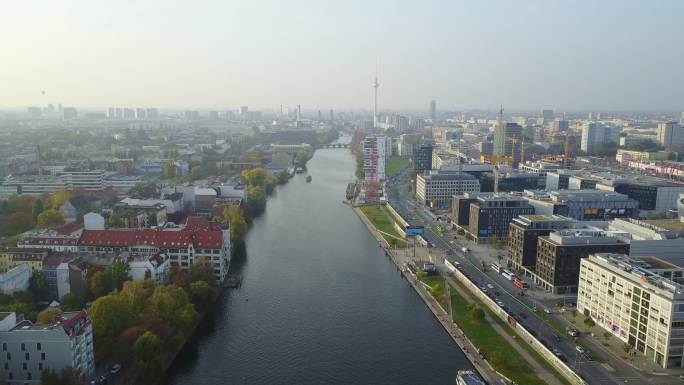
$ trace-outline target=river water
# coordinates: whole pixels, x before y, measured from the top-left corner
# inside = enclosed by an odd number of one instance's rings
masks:
[[[466,358],[380,248],[361,221],[348,206],[342,204],[347,183],[352,179],[355,163],[348,149],[318,150],[307,166],[313,182],[305,183],[305,174],[298,174],[269,198],[265,214],[256,220],[247,237],[245,249],[238,252],[231,267],[231,275],[243,278],[239,289],[228,289],[217,305],[216,311],[202,323],[195,339],[188,344],[173,364],[165,383],[177,385],[250,384],[258,385],[287,384],[305,385],[312,384],[453,384],[457,370],[470,366]]]

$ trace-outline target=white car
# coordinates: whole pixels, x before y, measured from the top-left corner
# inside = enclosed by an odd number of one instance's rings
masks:
[[[548,314],[552,314],[552,311],[550,309],[546,308],[543,309],[544,313]]]

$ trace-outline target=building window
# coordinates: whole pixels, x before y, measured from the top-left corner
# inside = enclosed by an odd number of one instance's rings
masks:
[[[3,343],[2,348],[3,346],[3,351],[7,351],[7,343]]]
[[[8,362],[5,362],[4,365],[4,369],[7,370],[9,369],[9,365]]]
[[[38,365],[38,369],[41,370],[43,370],[43,364],[41,361]]]
[[[25,354],[25,360],[30,360],[30,355],[27,351]]]
[[[32,376],[31,372],[28,372],[27,374],[27,378],[28,380],[32,380]]]
[[[12,360],[11,359],[11,353],[8,352],[6,356],[8,361]]]
[[[42,347],[41,343],[37,343],[37,349],[39,352],[42,348]]]
[[[21,343],[21,351],[25,351],[25,343]]]
[[[23,365],[22,366],[23,370],[27,370],[27,363],[25,362],[21,364]]]
[[[41,353],[41,360],[45,360],[46,358],[46,357],[45,353]]]

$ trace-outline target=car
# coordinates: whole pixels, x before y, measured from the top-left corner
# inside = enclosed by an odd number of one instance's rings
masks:
[[[103,375],[101,375],[98,379],[98,384],[101,385],[106,385],[107,383],[107,378]]]
[[[112,365],[109,370],[111,374],[116,374],[120,371],[122,367],[121,364],[117,364],[119,363]]]
[[[553,350],[552,350],[554,354],[558,357],[560,357],[562,355],[561,351],[557,348],[553,348]]]
[[[499,306],[503,308],[505,307],[505,305],[501,300],[497,300],[496,303]]]
[[[543,309],[544,313],[548,314],[552,314],[552,311],[550,309],[546,308]]]
[[[571,328],[567,328],[567,330],[566,330],[569,335],[573,337],[577,337],[579,334],[580,333],[576,330]]]
[[[494,289],[494,286],[491,284],[487,284],[487,287],[490,289]]]
[[[584,348],[582,346],[578,345],[576,347],[576,351],[580,354],[584,354],[585,352]]]

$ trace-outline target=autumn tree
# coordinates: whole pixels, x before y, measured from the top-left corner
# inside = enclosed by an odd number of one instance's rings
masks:
[[[37,226],[44,228],[54,228],[64,225],[65,221],[62,215],[58,210],[54,209],[47,209],[37,216]]]
[[[217,218],[220,221],[229,224],[232,242],[238,242],[242,241],[248,230],[248,225],[243,215],[240,206],[237,204],[233,204],[225,207],[221,216]]]
[[[63,313],[61,309],[57,308],[47,308],[39,313],[38,313],[36,321],[37,324],[46,325],[50,325],[55,323]]]

